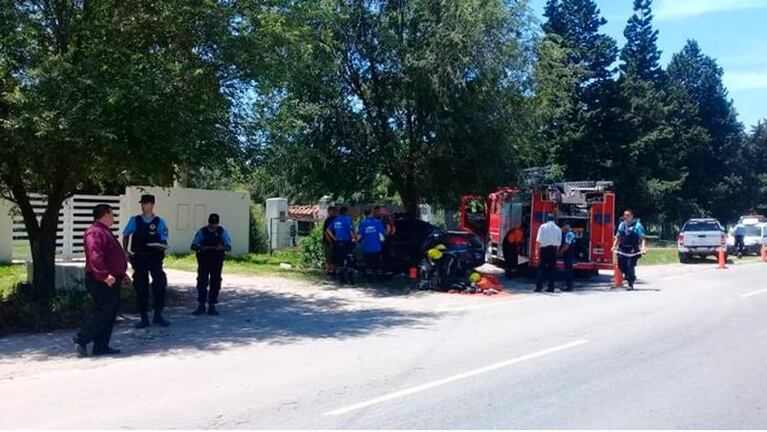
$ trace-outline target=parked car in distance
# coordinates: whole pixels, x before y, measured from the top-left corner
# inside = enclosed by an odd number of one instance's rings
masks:
[[[427,250],[439,244],[443,244],[450,250],[456,253],[463,264],[468,268],[479,267],[485,263],[484,247],[478,236],[472,233],[460,231],[447,231],[429,223],[412,217],[400,216],[394,218],[394,225],[397,231],[391,240],[389,255],[390,270],[396,273],[406,273],[410,267],[418,265],[424,258]]]
[[[759,255],[761,252],[761,246],[767,243],[767,223],[763,222],[758,218],[741,218],[740,222],[744,225],[745,229],[744,234],[744,238],[745,254]],[[730,254],[736,254],[735,245],[735,238],[734,233],[735,229],[734,225],[729,231],[727,239],[727,249]]]
[[[705,258],[711,255],[716,255],[720,249],[725,247],[727,239],[724,229],[716,219],[690,219],[683,226],[678,239],[678,254],[680,263],[687,263],[694,257]]]

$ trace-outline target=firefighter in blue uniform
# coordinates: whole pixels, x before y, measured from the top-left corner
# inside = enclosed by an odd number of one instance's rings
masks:
[[[575,246],[576,236],[569,223],[564,223],[562,227],[563,236],[559,254],[563,259],[564,269],[564,279],[566,287],[563,291],[573,291],[573,267],[575,260]]]
[[[134,270],[133,280],[137,298],[137,304],[141,320],[135,328],[147,328],[150,324],[148,317],[149,302],[150,274],[153,299],[153,324],[167,328],[170,324],[162,315],[165,303],[167,280],[163,267],[163,262],[168,242],[168,230],[165,221],[154,213],[155,197],[151,195],[142,195],[140,202],[142,214],[132,217],[123,231],[123,245],[127,252]]]
[[[220,224],[220,218],[218,214],[214,213],[209,215],[208,225],[200,229],[195,235],[191,248],[196,254],[198,265],[197,287],[198,295],[198,307],[192,314],[197,315],[206,314],[206,301],[208,305],[207,315],[219,315],[216,306],[221,286],[221,275],[226,252],[231,251],[232,247],[231,239],[228,233]]]
[[[638,219],[634,219],[633,210],[627,209],[624,213],[623,221],[619,225],[617,230],[613,247],[613,251],[618,253],[618,262],[620,271],[625,275],[629,290],[633,290],[636,279],[635,269],[640,255],[647,252],[646,237],[645,230],[641,223]]]

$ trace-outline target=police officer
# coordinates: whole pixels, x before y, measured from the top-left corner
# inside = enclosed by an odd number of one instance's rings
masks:
[[[165,303],[167,280],[163,267],[163,262],[168,240],[168,230],[165,221],[154,213],[155,199],[154,195],[142,195],[140,202],[142,214],[132,217],[123,231],[123,246],[129,254],[134,271],[134,287],[136,291],[138,308],[141,320],[135,328],[145,328],[150,325],[148,317],[149,289],[149,277],[151,274],[151,286],[153,297],[153,307],[154,311],[153,324],[163,327],[171,325],[162,315]]]
[[[618,252],[618,262],[620,271],[624,274],[628,284],[629,290],[633,290],[636,279],[635,268],[639,258],[639,254],[647,253],[646,236],[644,228],[639,220],[634,218],[633,211],[627,208],[624,212],[623,220],[619,225],[616,234],[613,247],[613,251]]]
[[[745,235],[745,225],[740,220],[734,230],[735,247],[738,258],[740,258],[744,255],[745,249],[744,237]]]
[[[197,287],[198,295],[198,306],[193,315],[201,315],[206,313],[206,301],[208,304],[207,315],[219,315],[215,307],[221,287],[221,275],[226,252],[231,251],[232,246],[229,234],[220,224],[220,218],[217,213],[209,214],[208,225],[200,229],[195,235],[191,248],[196,254],[198,265]]]
[[[562,243],[559,254],[563,258],[564,270],[564,279],[566,287],[563,291],[573,291],[573,267],[575,260],[575,234],[571,228],[570,224],[565,222],[562,227]]]

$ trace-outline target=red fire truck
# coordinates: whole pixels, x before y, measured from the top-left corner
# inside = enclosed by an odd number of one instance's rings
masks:
[[[536,186],[523,190],[513,187],[501,187],[486,197],[473,195],[462,196],[460,224],[462,230],[473,232],[482,238],[486,246],[486,258],[489,263],[503,260],[502,243],[504,237],[512,228],[519,227],[524,231],[524,245],[519,258],[519,264],[524,268],[537,268],[538,259],[535,241],[536,234],[547,213],[554,213],[558,224],[569,223],[576,235],[576,262],[574,269],[595,274],[600,269],[609,270],[613,268],[613,256],[611,250],[614,237],[615,194],[610,191],[612,182],[581,181],[556,183]]]

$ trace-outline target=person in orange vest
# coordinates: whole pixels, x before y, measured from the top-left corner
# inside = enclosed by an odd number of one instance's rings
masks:
[[[504,238],[502,246],[503,255],[506,269],[506,277],[511,278],[512,274],[516,272],[518,265],[518,259],[524,239],[524,232],[520,226],[518,226],[509,230]]]

